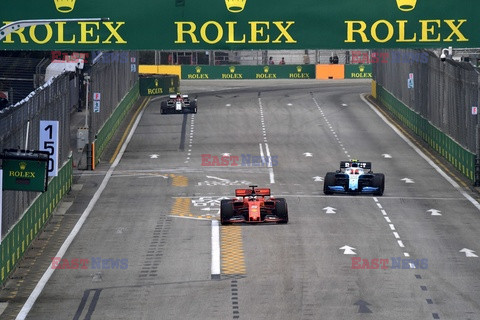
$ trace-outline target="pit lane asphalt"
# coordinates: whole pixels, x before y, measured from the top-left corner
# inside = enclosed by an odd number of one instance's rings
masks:
[[[198,94],[198,115],[160,115],[160,101],[153,101],[147,106],[119,163],[94,208],[64,257],[70,261],[74,258],[127,261],[127,268],[116,268],[90,263],[88,269],[56,269],[29,314],[28,319],[390,319],[480,319],[480,267],[477,259],[459,251],[464,248],[479,251],[479,211],[472,204],[384,122],[360,96],[370,90],[369,81],[242,82],[183,81],[182,93]],[[273,195],[286,197],[291,221],[286,225],[249,225],[220,227],[221,279],[212,280],[211,269],[212,252],[211,245],[212,220],[217,219],[219,199],[233,195],[235,189],[252,183],[271,188]],[[375,172],[386,173],[385,196],[324,196],[320,177],[337,169],[340,160],[350,158],[371,161]],[[268,153],[278,161],[275,166],[202,166],[202,154],[238,156],[242,159]],[[352,257],[364,259],[389,259],[388,269],[352,269]],[[95,172],[84,172],[78,182],[99,184],[111,164],[104,160]],[[427,266],[392,268],[392,259],[427,259]],[[439,210],[440,215],[432,216],[430,209]],[[82,213],[67,210],[66,216]],[[355,254],[348,254],[347,244]],[[18,296],[17,302],[28,297]]]

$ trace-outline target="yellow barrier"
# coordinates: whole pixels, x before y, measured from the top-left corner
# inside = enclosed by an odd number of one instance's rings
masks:
[[[344,79],[344,73],[345,73],[344,69],[344,65],[338,64],[319,64],[317,65],[316,66],[316,79]]]
[[[177,75],[181,78],[181,66],[179,65],[139,65],[139,73],[142,74],[162,74]]]

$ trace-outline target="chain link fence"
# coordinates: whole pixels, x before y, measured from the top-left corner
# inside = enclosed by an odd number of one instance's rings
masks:
[[[479,105],[479,74],[477,68],[466,62],[458,62],[448,59],[442,62],[432,51],[412,50],[376,50],[372,52],[373,76],[377,83],[414,111],[427,120],[441,131],[449,136],[464,148],[473,153],[477,153],[476,137],[477,125],[477,116],[472,115],[472,107]]]
[[[59,163],[59,169],[71,159],[76,139],[75,124],[72,119],[78,119],[80,100],[85,104],[86,95],[85,78],[85,72],[90,76],[88,101],[89,109],[87,122],[91,142],[122,100],[134,86],[138,78],[138,52],[104,52],[96,55],[89,65],[84,68],[84,75],[77,71],[64,73],[52,79],[15,105],[0,111],[0,152],[4,149],[20,149],[39,150],[39,140],[40,120],[59,121],[59,139],[58,143]],[[40,194],[35,192],[4,190],[3,197],[2,237],[6,235],[24,213]],[[100,104],[95,107],[93,93],[101,93]]]
[[[40,120],[46,120],[59,121],[59,139],[58,144],[59,168],[67,161],[70,155],[70,114],[72,110],[71,100],[77,93],[74,74],[69,73],[60,75],[39,88],[14,106],[4,109],[0,114],[0,152],[4,149],[20,149],[39,150]],[[35,192],[3,190],[3,212],[2,235],[5,235],[40,193]]]
[[[89,107],[93,112],[90,113],[90,141],[93,141],[94,136],[99,132],[120,102],[135,84],[138,79],[138,52],[134,51],[118,51],[114,52],[105,52],[95,58],[94,62],[91,68],[87,71],[90,76],[89,101]],[[100,93],[100,101],[99,106],[95,107],[94,93]]]

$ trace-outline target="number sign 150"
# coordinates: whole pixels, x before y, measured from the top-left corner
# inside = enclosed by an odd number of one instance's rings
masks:
[[[58,176],[58,156],[59,152],[58,133],[58,128],[59,124],[58,121],[40,121],[40,143],[39,150],[43,151],[47,151],[49,153],[48,176]]]

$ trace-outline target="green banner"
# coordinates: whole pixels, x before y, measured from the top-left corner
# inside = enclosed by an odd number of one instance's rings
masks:
[[[345,79],[367,78],[372,78],[372,65],[370,64],[348,64],[346,65],[345,66]]]
[[[25,153],[4,152],[2,156],[3,182],[3,190],[35,191],[42,192],[46,191],[48,178],[48,154],[38,153],[33,154]]]
[[[167,76],[161,75],[155,76],[144,76],[139,78],[140,94],[142,96],[146,96],[165,95],[174,94],[178,92],[179,84],[179,77],[175,75],[173,76]]]
[[[215,66],[199,65],[197,66],[182,66],[182,79],[202,79],[206,80],[211,79],[315,79],[315,65],[293,65],[243,66],[238,65],[224,66]]]
[[[449,46],[464,48],[480,48],[479,22],[480,2],[468,0],[452,1],[417,0],[371,0],[367,1],[347,0],[334,2],[323,0],[288,1],[282,0],[166,0],[159,1],[141,0],[136,1],[118,0],[54,0],[34,1],[2,0],[0,17],[3,24],[28,19],[58,19],[48,24],[30,26],[14,25],[14,32],[7,35],[4,29],[0,34],[0,49],[15,50],[150,50],[154,49],[175,50],[229,50],[252,49],[308,49],[401,48],[439,48]],[[86,21],[87,18],[106,18],[101,21]]]

